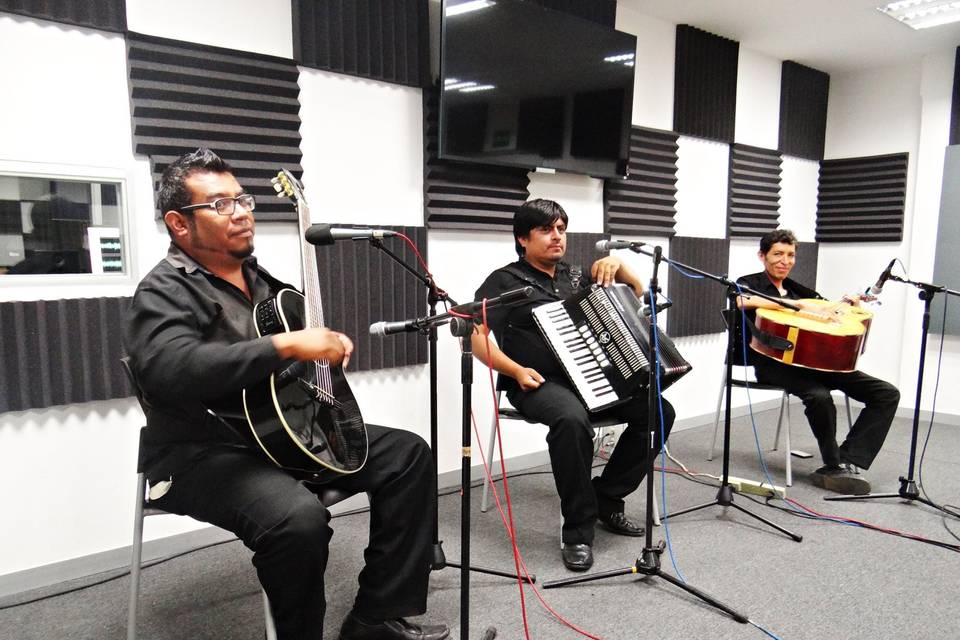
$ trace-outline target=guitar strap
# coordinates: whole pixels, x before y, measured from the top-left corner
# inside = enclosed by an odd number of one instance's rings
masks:
[[[756,338],[760,343],[773,349],[784,351],[788,351],[794,348],[794,344],[789,340],[766,332],[758,328],[750,318],[746,314],[742,314],[747,323],[747,327],[752,336]]]
[[[535,287],[545,293],[552,298],[556,300],[562,299],[558,294],[544,285],[529,274],[525,273],[513,264],[501,268],[501,270],[507,272],[525,283]],[[568,272],[570,276],[570,280],[574,290],[579,289],[580,282],[582,278],[582,270],[579,265],[573,265],[568,267]]]

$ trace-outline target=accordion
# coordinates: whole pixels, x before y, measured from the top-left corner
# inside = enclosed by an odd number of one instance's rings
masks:
[[[540,306],[533,310],[534,319],[587,409],[592,412],[604,409],[630,398],[638,388],[647,386],[652,361],[659,360],[661,389],[665,389],[691,370],[691,366],[679,353],[671,340],[657,327],[658,359],[654,358],[649,340],[650,321],[643,316],[640,301],[629,286],[618,284],[606,288],[595,285],[564,300]]]

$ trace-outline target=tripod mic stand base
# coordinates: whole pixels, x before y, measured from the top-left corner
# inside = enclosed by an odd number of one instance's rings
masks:
[[[442,546],[442,541],[438,541],[433,547],[431,570],[436,571],[448,568],[461,568],[461,563],[447,562]],[[503,577],[517,581],[518,577],[516,573],[470,565],[467,569],[474,572]],[[536,584],[536,576],[532,574],[519,578],[524,582],[528,584]]]
[[[749,622],[748,618],[724,604],[709,594],[663,572],[660,565],[660,556],[665,548],[664,542],[660,541],[656,546],[647,546],[643,550],[640,558],[630,567],[552,581],[544,582],[542,586],[546,589],[597,580],[616,576],[632,574],[639,574],[659,577],[688,592],[710,605],[728,614],[736,621],[744,624]]]
[[[803,537],[739,505],[732,500],[736,492],[730,484],[724,483],[719,488],[716,499],[713,501],[691,507],[671,513],[665,516],[661,516],[661,521],[712,506],[731,507],[753,518],[782,533],[797,542],[801,542]]]
[[[850,501],[874,499],[895,498],[900,498],[909,501],[915,501],[920,502],[935,509],[941,510],[939,506],[921,496],[916,483],[913,479],[900,476],[900,490],[896,493],[885,493],[854,495],[825,496],[823,500],[830,501]]]

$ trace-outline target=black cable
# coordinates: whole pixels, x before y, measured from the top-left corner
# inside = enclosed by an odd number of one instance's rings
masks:
[[[949,527],[948,523],[947,525],[948,520],[946,516],[942,516],[941,520],[944,528],[952,537],[960,541],[960,535]],[[949,507],[951,505],[945,505]]]

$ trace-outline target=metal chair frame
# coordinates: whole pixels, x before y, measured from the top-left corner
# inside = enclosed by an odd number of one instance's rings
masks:
[[[132,552],[130,573],[131,579],[127,626],[127,640],[136,640],[139,605],[140,578],[142,566],[142,551],[144,520],[148,516],[166,514],[164,510],[151,506],[147,493],[147,479],[139,464],[139,450],[142,446],[145,427],[141,427],[138,451],[138,468],[135,497]],[[318,498],[324,506],[328,508],[350,497],[353,493],[333,488],[327,488],[317,492]],[[265,592],[261,589],[264,614],[265,640],[277,640],[275,625],[269,600]],[[129,358],[125,357],[120,361],[132,385],[141,408],[146,413],[150,406],[146,400],[130,366]]]
[[[486,465],[490,472],[490,476],[484,475],[483,491],[480,510],[485,513],[489,507],[489,495],[491,480],[493,473],[494,454],[496,447],[496,438],[498,417],[502,420],[516,420],[525,422],[529,424],[542,424],[525,417],[507,402],[503,402],[502,392],[498,390],[497,395],[498,413],[492,417],[488,446],[486,452]],[[621,424],[623,423],[615,418],[608,418],[591,422],[593,427],[600,435],[604,428]],[[658,506],[654,495],[654,523],[659,526],[660,522]]]

